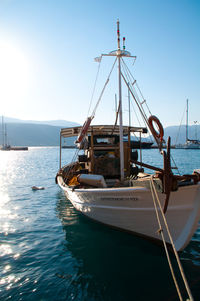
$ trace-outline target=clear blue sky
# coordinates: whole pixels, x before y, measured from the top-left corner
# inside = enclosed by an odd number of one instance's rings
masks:
[[[94,62],[93,58],[101,54],[116,49],[117,45],[116,36],[116,20],[120,19],[121,36],[126,35],[126,48],[134,55],[138,55],[132,70],[153,114],[158,116],[164,125],[179,125],[184,110],[187,97],[190,105],[190,124],[197,120],[200,124],[200,0],[177,0],[159,1],[131,0],[123,1],[113,0],[93,1],[86,0],[82,1],[20,0],[0,0],[0,114],[11,117],[36,120],[50,120],[63,119],[80,123],[84,121],[87,115],[98,64]],[[110,123],[114,117],[114,91],[109,87],[103,98],[95,123]],[[123,87],[124,105],[124,119],[127,114],[127,91]],[[110,59],[104,62],[106,73],[101,75],[106,79]],[[94,99],[94,104],[97,99],[98,93]]]

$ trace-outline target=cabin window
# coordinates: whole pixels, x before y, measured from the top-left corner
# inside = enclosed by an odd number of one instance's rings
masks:
[[[96,143],[99,144],[114,144],[115,142],[115,137],[98,137],[100,138],[96,138]]]

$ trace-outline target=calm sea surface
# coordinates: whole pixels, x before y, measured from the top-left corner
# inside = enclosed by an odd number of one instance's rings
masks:
[[[162,248],[142,239],[109,228],[89,220],[75,211],[70,203],[56,184],[54,180],[58,168],[59,156],[59,148],[31,148],[26,152],[21,151],[0,152],[0,300],[54,300],[125,301],[132,300],[139,301],[154,300],[171,301],[178,300],[177,295],[170,273],[165,254]],[[200,300],[200,226],[188,246],[180,255],[181,260],[192,292],[195,300]],[[173,150],[172,154],[181,172],[190,173],[196,168],[200,168],[200,150]],[[142,157],[150,164],[156,164],[156,156],[160,157],[159,162],[162,166],[162,159],[156,150],[145,150]],[[65,149],[63,161],[69,162],[73,156],[74,150]],[[44,186],[46,190],[32,191],[31,186]]]

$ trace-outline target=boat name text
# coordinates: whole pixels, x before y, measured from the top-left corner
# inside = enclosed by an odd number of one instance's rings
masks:
[[[118,197],[109,197],[111,198],[108,197],[106,198],[101,198],[102,201],[128,201],[126,200],[131,201],[138,201],[139,199],[135,197],[126,197],[122,198]]]

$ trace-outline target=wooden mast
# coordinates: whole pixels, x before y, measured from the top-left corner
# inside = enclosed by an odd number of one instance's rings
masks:
[[[123,126],[122,107],[122,97],[121,78],[121,57],[120,40],[119,21],[118,19],[117,23],[117,27],[118,45],[117,55],[118,63],[118,74],[119,92],[119,116],[120,134],[120,171],[121,181],[125,180],[124,179],[124,155],[123,136]]]
[[[186,101],[186,144],[188,140],[188,98]]]

